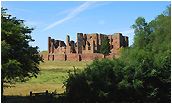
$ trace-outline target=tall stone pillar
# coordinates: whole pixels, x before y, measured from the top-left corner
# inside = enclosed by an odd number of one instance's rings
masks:
[[[99,45],[101,45],[103,40],[103,37],[101,33],[100,34],[98,38],[99,38]]]
[[[85,51],[86,50],[87,52],[88,48],[88,41],[86,41]]]
[[[51,43],[51,48],[50,53],[54,53],[55,47],[54,45],[55,39],[51,39],[50,45]]]
[[[77,33],[77,51],[78,49],[77,53],[82,53],[83,40],[83,33]]]
[[[63,46],[61,45],[61,41],[59,41],[59,47]]]
[[[95,43],[95,50],[98,51],[99,47],[98,49],[99,45],[98,34],[96,32],[94,35],[94,39],[93,39]]]
[[[87,37],[87,36],[88,35],[84,34],[84,38],[83,41],[84,39],[84,44],[82,45],[86,45]]]
[[[121,33],[118,33],[117,38],[117,48],[120,48],[121,47],[121,43],[122,35]]]
[[[70,38],[70,37],[71,36],[67,35],[67,40],[66,38],[67,44],[67,46],[69,46]]]
[[[103,35],[100,33],[98,36],[98,43],[99,41],[98,45],[99,43],[98,47],[98,51],[96,52],[100,52],[100,48],[103,40]]]
[[[71,46],[69,45],[70,41],[70,37],[71,36],[67,35],[66,40],[67,45],[66,48],[66,53],[71,53]]]
[[[91,53],[94,53],[95,51],[95,41],[93,40],[91,40]]]
[[[128,47],[128,38],[129,37],[125,36],[125,47]]]
[[[50,44],[51,40],[51,37],[48,37],[48,53],[50,53],[50,52],[51,42]]]

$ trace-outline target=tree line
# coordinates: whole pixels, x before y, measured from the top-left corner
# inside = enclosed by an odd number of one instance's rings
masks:
[[[135,36],[134,34],[134,42],[132,46],[124,49],[121,54],[120,58],[111,60],[105,58],[101,60],[95,59],[92,64],[87,66],[83,71],[75,70],[74,74],[69,73],[69,77],[65,83],[66,89],[66,95],[67,93],[66,99],[70,102],[93,102],[93,103],[97,102],[122,103],[128,102],[129,103],[167,103],[171,102],[171,6],[168,6],[166,10],[162,14],[158,15],[155,19],[148,23],[146,21],[144,17],[138,17],[135,21],[135,23],[130,27],[134,29]],[[108,46],[104,52],[106,54],[109,50]]]
[[[8,9],[1,8],[1,97],[3,101],[3,84],[6,83],[10,83],[14,81],[21,81],[23,82],[28,80],[32,77],[36,77],[39,71],[38,65],[42,59],[39,55],[38,52],[38,46],[34,47],[29,45],[29,42],[33,42],[34,40],[30,35],[34,29],[35,28],[29,28],[29,27],[24,25],[24,20],[17,19],[16,17],[13,17],[5,12]]]
[[[121,103],[129,102],[140,103],[145,103],[149,102],[154,103],[158,103],[171,102],[171,6],[167,6],[167,8],[162,14],[158,15],[155,19],[148,23],[146,21],[144,17],[138,17],[133,25],[130,27],[134,29],[134,41],[133,45],[127,48],[123,48],[121,52],[120,58],[111,60],[105,58],[101,60],[96,59],[82,71],[78,69],[74,69],[74,73],[69,73],[69,77],[64,84],[66,88],[64,99],[69,102],[108,102]],[[36,77],[39,71],[38,67],[39,63],[42,59],[38,53],[38,47],[29,46],[29,42],[34,41],[30,35],[34,29],[24,25],[24,21],[11,16],[6,13],[6,9],[1,8],[1,72],[1,95],[3,98],[3,83],[9,83],[14,80],[15,81],[24,81],[28,80],[32,77]],[[104,54],[108,54],[110,49],[108,42],[106,45],[107,37],[100,50]]]

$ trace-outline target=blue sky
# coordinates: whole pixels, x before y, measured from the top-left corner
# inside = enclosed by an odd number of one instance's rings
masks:
[[[135,23],[135,19],[140,16],[145,18],[147,23],[154,19],[157,15],[161,14],[165,10],[167,6],[171,4],[171,1],[1,1],[1,6],[8,9],[7,13],[20,19],[26,20],[25,25],[31,27],[35,27],[35,29],[31,35],[35,42],[30,43],[30,45],[35,46],[39,46],[39,51],[48,50],[48,36],[49,36],[57,40],[62,40],[66,42],[66,35],[70,35],[70,39],[76,42],[77,36],[76,34],[81,32],[90,34],[91,33],[103,33],[109,35],[115,33],[121,33],[125,36],[129,36],[129,45],[132,45],[133,41],[134,34],[134,30],[129,27]]]

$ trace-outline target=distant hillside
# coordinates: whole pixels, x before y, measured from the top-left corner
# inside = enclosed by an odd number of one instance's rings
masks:
[[[42,51],[38,54],[48,54],[48,51]]]
[[[48,53],[48,51],[42,51],[38,54],[44,54],[55,55],[59,55],[59,53]]]

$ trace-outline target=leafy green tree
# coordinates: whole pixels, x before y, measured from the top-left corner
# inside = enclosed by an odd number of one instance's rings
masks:
[[[24,21],[22,20],[16,19],[16,17],[12,17],[11,15],[6,14],[5,9],[1,8],[1,89],[1,96],[3,96],[3,82],[8,83],[12,81],[22,81],[22,82],[27,80],[34,76],[35,76],[35,78],[39,71],[38,65],[41,60],[42,62],[42,58],[39,56],[38,51],[38,47],[33,47],[29,45],[29,42],[33,42],[34,41],[29,34],[33,31],[33,28],[30,28],[24,25]]]
[[[124,47],[123,46],[119,48],[117,52],[118,53],[122,53],[124,51]]]
[[[104,54],[105,55],[109,54],[110,52],[110,47],[109,40],[107,36],[105,36],[103,40],[102,44],[100,48],[100,53]]]
[[[67,80],[65,84],[66,88],[67,100],[70,102],[112,102],[119,103],[123,102],[148,103],[160,103],[171,102],[171,6],[168,6],[166,12],[165,10],[163,14],[159,15],[153,20],[148,24],[143,17],[138,17],[132,27],[135,31],[134,43],[132,47],[128,48],[125,48],[120,57],[121,58],[111,60],[105,59],[100,60],[95,59],[92,64],[87,66],[82,72],[76,72],[73,74],[69,74],[69,78]]]
[[[136,19],[136,23],[133,25],[133,29],[135,29],[135,33],[134,44],[129,50],[125,50],[121,56],[121,60],[126,63],[126,66],[128,64],[133,67],[133,68],[135,72],[134,79],[138,79],[142,82],[142,86],[141,90],[138,90],[137,93],[140,93],[145,96],[141,97],[141,96],[139,97],[145,100],[143,101],[152,102],[170,102],[171,96],[170,91],[171,93],[171,73],[170,75],[171,69],[171,28],[171,6],[168,6],[166,11],[163,14],[159,15],[153,20],[149,23],[146,23],[144,18],[140,17]]]
[[[137,49],[145,47],[145,45],[149,44],[149,40],[148,36],[150,33],[151,32],[149,27],[148,23],[146,23],[145,19],[142,17],[138,17],[135,22],[136,23],[132,25],[132,27],[134,30],[135,35],[134,38],[134,42],[133,46],[139,48]]]

